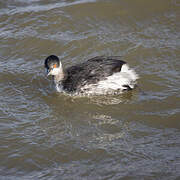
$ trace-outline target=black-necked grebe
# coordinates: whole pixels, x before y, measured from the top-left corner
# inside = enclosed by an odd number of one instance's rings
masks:
[[[138,76],[134,70],[129,68],[128,64],[124,61],[120,60],[118,56],[113,56],[107,57],[101,56],[90,59],[85,62],[72,66],[64,70],[61,62],[57,56],[51,55],[46,58],[44,63],[47,70],[47,74],[53,76],[54,81],[56,88],[57,92],[66,92],[72,94],[111,94],[119,92],[120,93],[126,90],[130,90],[135,88],[137,82]]]

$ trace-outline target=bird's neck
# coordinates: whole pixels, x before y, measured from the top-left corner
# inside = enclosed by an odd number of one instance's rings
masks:
[[[54,82],[55,84],[59,84],[61,82],[65,79],[65,74],[62,67],[61,69],[60,67],[58,74],[53,76]]]

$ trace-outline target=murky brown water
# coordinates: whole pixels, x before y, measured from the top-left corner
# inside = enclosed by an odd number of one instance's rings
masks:
[[[117,180],[164,179],[180,179],[180,76],[179,72],[180,64],[180,0],[153,0],[149,1],[137,0],[81,0],[77,1],[69,0],[60,1],[56,0],[49,1],[45,0],[9,0],[5,1],[1,0],[0,5],[0,130],[0,179],[68,179],[109,179]],[[43,64],[45,57],[51,54],[57,54],[62,60],[66,67],[98,55],[118,55],[136,69],[141,78],[139,84],[144,93],[137,90],[118,96],[107,96],[75,98],[56,93],[52,89],[50,80],[45,77]]]

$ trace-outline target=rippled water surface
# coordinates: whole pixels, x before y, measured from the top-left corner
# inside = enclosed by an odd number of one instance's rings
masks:
[[[175,180],[180,179],[180,76],[179,72],[180,66],[180,0],[153,0],[149,1],[137,0],[65,0],[61,1],[55,0],[9,0],[5,1],[1,0],[0,5],[0,129],[0,179],[44,179],[61,179],[65,180],[76,179],[107,179],[117,180],[122,179]],[[56,93],[52,87],[51,80],[45,76],[43,64],[46,57],[51,54],[55,54],[60,57],[65,67],[81,62],[98,55],[109,55],[120,56],[134,68],[140,76],[139,85],[142,90],[136,90],[116,96],[80,97],[73,97]]]

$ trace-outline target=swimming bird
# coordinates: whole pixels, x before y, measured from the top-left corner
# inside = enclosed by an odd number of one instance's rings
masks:
[[[120,93],[127,90],[131,90],[135,88],[137,83],[138,76],[136,72],[132,69],[129,66],[126,62],[122,60],[117,56],[111,56],[107,57],[103,56],[98,56],[88,60],[87,61],[64,69],[60,60],[57,56],[53,55],[49,55],[45,60],[44,65],[47,71],[47,76],[53,76],[53,80],[57,91],[60,92],[64,92],[72,94],[89,94],[87,95],[93,94],[97,95],[102,94],[114,94]]]

